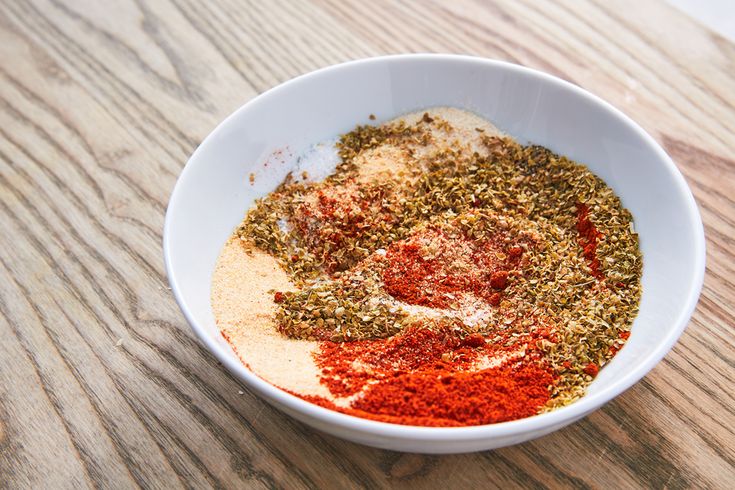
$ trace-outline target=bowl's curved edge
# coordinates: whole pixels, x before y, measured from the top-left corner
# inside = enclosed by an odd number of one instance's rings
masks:
[[[378,444],[364,440],[365,444],[394,449],[411,446],[400,442],[407,440],[423,443],[474,442],[472,451],[493,448],[515,443],[492,445],[493,439],[518,437],[518,442],[547,434],[546,428],[551,427],[555,430],[576,421],[622,393],[639,381],[670,351],[685,329],[696,307],[704,280],[706,254],[704,230],[697,204],[683,176],[669,156],[653,138],[635,122],[609,103],[577,86],[553,76],[533,69],[502,61],[462,55],[432,54],[412,54],[365,58],[323,68],[297,77],[272,88],[247,102],[221,122],[205,139],[194,152],[179,176],[169,199],[163,230],[163,248],[166,273],[174,296],[185,317],[199,339],[228,370],[246,382],[248,386],[277,407],[289,413],[298,413],[300,420],[321,430],[345,437],[344,431],[364,434],[379,438],[382,442]],[[250,106],[275,95],[284,88],[306,77],[310,77],[360,64],[421,60],[425,59],[462,61],[503,67],[510,70],[518,70],[559,85],[599,104],[632,127],[659,155],[677,180],[678,190],[687,197],[689,213],[688,220],[698,231],[694,246],[697,251],[694,267],[698,275],[689,288],[688,301],[676,320],[677,328],[672,330],[660,347],[640,363],[631,374],[600,391],[586,396],[573,404],[554,411],[523,419],[483,426],[444,428],[405,426],[369,420],[340,413],[309,403],[274,386],[254,374],[238,361],[236,362],[199,327],[180,292],[176,275],[171,263],[171,211],[175,206],[179,190],[188,170],[215,134]],[[458,450],[443,451],[439,447],[436,452],[467,452]],[[532,437],[522,437],[529,432]]]

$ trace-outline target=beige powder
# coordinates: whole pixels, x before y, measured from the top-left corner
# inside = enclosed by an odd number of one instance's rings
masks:
[[[502,134],[493,124],[474,113],[450,107],[438,107],[424,111],[420,111],[399,117],[396,121],[402,120],[408,125],[412,125],[421,119],[427,111],[433,119],[437,117],[446,121],[450,130],[445,130],[433,128],[432,133],[438,143],[445,145],[453,141],[457,141],[471,151],[485,152],[482,140],[482,135],[495,136]]]
[[[421,164],[421,159],[440,148],[450,146],[464,149],[463,153],[469,156],[473,153],[486,151],[482,142],[482,136],[496,136],[502,134],[496,127],[486,120],[472,113],[449,107],[440,107],[429,110],[431,117],[445,120],[449,124],[442,127],[432,126],[430,133],[434,144],[426,146],[418,144],[397,146],[386,144],[365,151],[356,157],[355,162],[358,168],[358,182],[368,182],[376,179],[397,180],[415,179],[417,175],[409,173],[410,168]],[[427,111],[419,111],[395,119],[390,123],[402,121],[409,126],[414,125],[423,118]],[[407,148],[413,149],[413,155],[409,154]]]
[[[319,371],[314,362],[312,354],[317,348],[317,342],[291,339],[279,333],[275,327],[273,318],[276,307],[271,290],[286,291],[292,290],[293,286],[275,258],[241,241],[235,236],[227,241],[220,254],[213,274],[212,285],[212,308],[218,326],[244,364],[259,376],[280,387],[291,391],[329,396],[328,390],[319,383]]]
[[[391,180],[412,178],[407,170],[415,163],[415,159],[411,157],[405,149],[389,145],[383,145],[378,147],[366,150],[356,157],[354,161],[358,169],[357,181],[361,183],[367,183],[378,179]]]

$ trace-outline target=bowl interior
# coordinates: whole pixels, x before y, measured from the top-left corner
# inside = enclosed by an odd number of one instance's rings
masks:
[[[702,278],[704,250],[701,222],[690,191],[669,158],[645,132],[609,105],[571,85],[547,75],[513,65],[466,57],[418,55],[373,59],[341,65],[300,77],[254,99],[223,122],[202,144],[189,161],[178,182],[169,204],[165,232],[165,253],[170,281],[179,302],[196,332],[227,366],[242,374],[246,372],[217,330],[210,307],[210,277],[220,248],[254,200],[274,189],[292,167],[295,156],[310,146],[368,122],[368,116],[375,113],[378,122],[413,110],[442,105],[468,109],[491,120],[502,130],[523,142],[540,144],[584,164],[611,186],[634,216],[644,259],[642,304],[628,343],[592,384],[577,413],[588,411],[618,394],[640,378],[668,351],[683,330],[696,302]]]

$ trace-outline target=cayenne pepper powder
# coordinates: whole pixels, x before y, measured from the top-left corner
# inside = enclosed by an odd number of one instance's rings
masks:
[[[404,374],[387,383],[379,383],[370,389],[352,405],[355,409],[378,415],[399,415],[409,419],[422,418],[426,425],[479,425],[506,421],[535,415],[549,399],[549,386],[554,380],[549,370],[535,364],[519,364],[511,367],[506,366],[475,372],[462,372],[444,376],[442,370],[432,369]],[[400,417],[393,421],[401,424]],[[407,393],[414,396],[406,397]]]
[[[296,206],[292,218],[294,229],[298,231],[310,253],[324,262],[325,272],[331,274],[345,270],[353,265],[364,256],[348,257],[344,255],[345,247],[349,248],[350,241],[360,237],[370,230],[371,224],[378,220],[390,224],[394,219],[393,212],[384,206],[384,201],[389,198],[390,190],[384,185],[358,185],[350,181],[333,188],[328,193],[322,190],[317,191],[308,199]],[[299,255],[295,255],[297,261],[303,258]]]
[[[618,351],[622,348],[622,343],[626,341],[630,336],[630,331],[624,331],[619,334],[618,338],[620,343],[613,344],[609,349],[609,354],[612,356],[616,355]]]
[[[475,372],[467,372],[441,377],[441,373],[428,370],[398,376],[389,382],[381,382],[372,387],[350,407],[342,407],[322,397],[311,395],[296,395],[314,404],[350,415],[379,421],[405,425],[444,427],[478,425],[508,421],[535,415],[549,399],[549,385],[555,380],[549,370],[537,365],[519,365],[511,367],[504,367]]]
[[[604,277],[600,269],[600,262],[597,256],[597,245],[602,235],[590,220],[589,215],[590,211],[589,206],[583,203],[577,203],[577,223],[576,227],[579,234],[579,241],[583,251],[584,257],[588,260],[592,275],[598,279],[602,279]]]
[[[588,363],[584,368],[584,372],[589,375],[593,377],[596,377],[599,372],[599,367],[597,364],[593,363]]]
[[[389,247],[386,254],[387,266],[382,275],[385,291],[393,297],[408,304],[439,308],[447,308],[457,299],[457,295],[471,293],[493,305],[500,303],[501,293],[508,285],[510,272],[518,266],[523,249],[517,246],[507,246],[492,240],[473,241],[466,237],[447,236],[443,231],[431,229],[405,240],[396,242]],[[497,256],[505,256],[500,261]]]
[[[422,369],[429,366],[451,372],[467,368],[477,359],[481,352],[478,348],[486,345],[484,339],[478,335],[469,335],[463,338],[449,327],[439,327],[435,330],[418,326],[411,326],[406,329],[405,334],[386,339],[372,340],[357,342],[323,342],[320,346],[320,354],[316,357],[317,365],[323,369],[322,383],[326,385],[334,395],[349,396],[362,389],[366,381],[377,376],[388,377],[397,373]],[[355,369],[355,363],[367,368],[364,373]]]
[[[555,380],[553,372],[540,358],[534,346],[536,338],[548,338],[548,329],[538,329],[539,335],[525,338],[526,347],[521,349],[517,345],[507,348],[488,342],[479,334],[463,335],[451,325],[439,325],[431,329],[416,324],[405,329],[402,334],[386,339],[356,342],[323,342],[315,359],[322,372],[321,380],[334,396],[343,397],[359,394],[349,407],[342,407],[324,398],[315,396],[301,397],[313,403],[345,413],[375,420],[407,425],[444,426],[478,425],[512,420],[536,414],[550,398],[549,387]],[[477,371],[476,367],[485,357],[489,367]]]

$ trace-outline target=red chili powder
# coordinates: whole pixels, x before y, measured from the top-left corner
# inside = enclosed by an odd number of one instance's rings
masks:
[[[579,236],[578,240],[583,250],[584,256],[588,261],[593,276],[601,280],[604,276],[600,269],[600,262],[596,253],[598,243],[602,235],[589,219],[589,206],[583,203],[577,203],[577,224],[576,226]]]
[[[350,415],[397,424],[439,427],[492,424],[536,415],[541,407],[549,400],[549,388],[555,380],[551,370],[537,363],[531,363],[487,369],[475,372],[464,372],[448,374],[441,370],[423,370],[419,372],[400,374],[389,380],[373,384],[348,408],[341,407],[322,397],[314,396],[302,396],[306,401]]]
[[[483,353],[491,350],[481,335],[470,335],[463,338],[448,326],[440,327],[436,330],[414,326],[406,328],[403,334],[387,339],[368,340],[353,342],[322,342],[316,361],[322,372],[321,382],[330,389],[331,393],[338,396],[349,396],[361,390],[368,381],[390,377],[400,373],[430,368],[453,372],[468,368]]]
[[[609,352],[610,356],[615,356],[619,350],[624,346],[622,345],[618,345],[614,344],[609,348]],[[624,341],[627,341],[630,336],[630,332],[628,331],[623,331],[619,334],[618,338]]]
[[[322,397],[314,396],[303,396],[307,401],[344,413],[370,419],[405,425],[440,426],[457,426],[480,425],[520,419],[537,414],[539,410],[549,399],[549,388],[555,380],[551,370],[537,363],[531,363],[487,369],[475,372],[448,373],[440,369],[429,369],[411,373],[401,373],[392,378],[372,385],[348,408],[341,407]]]
[[[393,244],[386,251],[387,266],[382,276],[386,292],[395,298],[409,304],[440,308],[446,308],[452,305],[461,293],[471,293],[493,305],[499,305],[502,290],[508,287],[510,272],[518,267],[523,249],[515,245],[507,246],[496,240],[474,240],[464,237],[449,236],[440,230],[429,230]]]
[[[369,228],[372,221],[383,221],[389,223],[395,219],[388,208],[381,205],[387,194],[387,190],[379,186],[373,187],[366,186],[360,187],[352,183],[348,182],[341,185],[330,186],[311,193],[305,201],[296,207],[291,222],[305,240],[305,244],[310,251],[323,259],[326,271],[331,274],[345,268],[346,264],[339,259],[341,250],[349,243],[348,238],[359,236]]]
[[[599,372],[599,367],[597,364],[593,363],[589,363],[584,367],[583,371],[587,374],[593,377],[596,377]]]
[[[540,328],[541,337],[533,336],[511,347],[503,347],[504,343],[490,344],[479,334],[464,336],[449,325],[432,329],[410,325],[399,335],[388,339],[354,342],[323,342],[316,357],[317,364],[322,370],[322,382],[335,396],[344,397],[361,392],[348,408],[340,407],[325,398],[314,396],[301,396],[306,400],[331,409],[365,418],[406,425],[443,426],[480,425],[517,419],[533,415],[549,400],[549,388],[556,378],[552,370],[544,364],[536,350],[535,341],[539,338],[549,338],[548,329]],[[527,343],[526,356],[522,360],[510,358],[498,366],[481,370],[472,370],[480,356],[512,352]]]
[[[380,383],[371,387],[351,407],[378,415],[392,415],[399,414],[403,416],[454,420],[465,425],[479,425],[507,421],[534,415],[549,398],[549,387],[554,380],[550,371],[535,363],[486,369],[482,371],[446,374],[441,370],[425,370],[401,375],[387,383]]]

